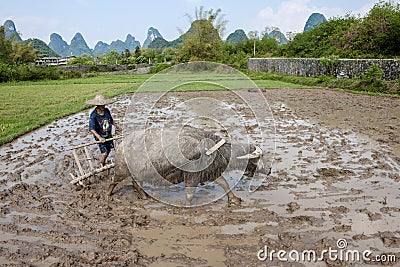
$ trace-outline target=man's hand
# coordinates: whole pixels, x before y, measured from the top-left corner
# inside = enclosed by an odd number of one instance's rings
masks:
[[[104,143],[106,139],[100,136],[95,130],[91,130],[90,132],[100,141],[98,142]]]
[[[116,132],[120,132],[122,130],[115,122],[114,124],[115,130]]]

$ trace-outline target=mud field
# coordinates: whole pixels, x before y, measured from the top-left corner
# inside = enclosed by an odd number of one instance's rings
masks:
[[[2,266],[269,266],[346,266],[379,265],[383,262],[372,261],[377,254],[387,259],[386,265],[400,264],[400,99],[362,95],[326,90],[269,89],[263,93],[270,104],[276,124],[277,146],[272,173],[254,193],[248,193],[246,178],[240,181],[232,192],[243,199],[242,205],[229,207],[225,197],[211,204],[194,208],[180,208],[163,204],[154,200],[140,200],[129,180],[120,184],[111,199],[105,198],[111,172],[92,177],[86,189],[70,185],[70,173],[76,170],[71,152],[64,152],[65,148],[93,140],[87,133],[86,125],[89,115],[89,110],[55,122],[0,148],[0,262]],[[176,92],[167,97],[171,102],[202,96],[208,96],[232,104],[236,101],[230,92]],[[336,259],[322,252],[329,249],[338,250],[338,239],[348,244],[339,243],[345,255],[347,250],[371,251],[371,261]],[[131,97],[125,94],[109,107],[115,118],[123,118]],[[311,262],[304,260],[293,261],[294,251],[300,252],[313,249],[320,259]],[[274,254],[272,258],[267,257],[272,250],[291,252],[288,262],[282,261]],[[144,94],[137,108],[144,106],[152,94]],[[142,118],[136,117],[136,122],[139,126]],[[90,152],[98,154],[95,146]]]

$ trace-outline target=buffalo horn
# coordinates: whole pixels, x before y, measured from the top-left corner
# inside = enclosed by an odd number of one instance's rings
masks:
[[[255,146],[256,148],[252,153],[237,157],[237,159],[252,159],[260,157],[262,155],[262,151],[260,147],[256,146]]]

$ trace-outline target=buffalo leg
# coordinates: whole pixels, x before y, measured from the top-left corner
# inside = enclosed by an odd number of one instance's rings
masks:
[[[137,183],[133,177],[131,177],[132,179],[133,187],[137,190],[139,194],[141,199],[147,199],[147,195],[144,191]],[[113,192],[113,191],[118,184],[126,178],[117,180],[116,182],[114,178],[115,177],[113,177],[108,189],[108,193],[107,191],[108,196],[111,196]]]
[[[140,196],[141,199],[147,199],[148,194],[147,196],[147,194],[140,186],[132,176],[131,179],[132,177],[132,182],[134,187],[138,192]]]
[[[215,180],[224,190],[227,194],[228,200],[229,205],[238,205],[241,203],[242,199],[238,197],[236,197],[230,189],[229,185],[226,180],[222,177],[219,177],[219,178]]]
[[[128,177],[124,175],[117,175],[115,172],[114,174],[111,178],[111,182],[108,189],[107,194],[109,198],[113,193],[113,191],[118,184],[126,178]]]
[[[118,183],[119,182],[116,182],[112,181],[109,186],[108,190],[107,195],[110,196],[112,195],[113,191]]]

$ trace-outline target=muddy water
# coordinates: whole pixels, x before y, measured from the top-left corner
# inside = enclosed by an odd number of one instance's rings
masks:
[[[259,145],[264,150],[269,164],[273,162],[275,146],[275,124],[267,102],[260,91],[256,93],[251,93],[244,91],[227,91],[222,94],[216,94],[212,92],[172,93],[165,94],[157,93],[138,93],[134,95],[128,108],[124,117],[124,131],[129,133],[132,129],[139,130],[150,128],[181,128],[188,125],[199,128],[204,128],[219,135],[230,142],[250,143]],[[224,196],[224,191],[213,183],[206,183],[198,186],[192,206],[205,205]],[[169,191],[152,189],[150,195],[163,202],[177,206],[185,205],[185,191],[183,185],[178,185]],[[225,172],[223,175],[231,187],[235,186],[243,175],[244,170]],[[252,179],[252,186],[258,187],[266,177],[261,176]],[[160,139],[160,150],[162,145]],[[172,140],[165,140],[166,143]]]
[[[0,262],[4,265],[66,266],[77,265],[113,265],[172,266],[183,265],[206,266],[250,266],[291,265],[274,258],[272,263],[259,261],[256,253],[266,245],[271,250],[297,250],[312,249],[318,252],[329,248],[336,249],[337,239],[346,239],[350,250],[371,250],[373,255],[388,254],[400,255],[400,167],[390,142],[370,131],[362,135],[357,130],[358,121],[347,121],[352,127],[337,127],[320,117],[315,107],[326,102],[338,92],[313,90],[314,102],[309,104],[305,99],[301,110],[297,101],[309,92],[293,90],[270,90],[265,93],[273,112],[276,132],[271,130],[271,117],[268,113],[259,120],[246,116],[235,117],[229,110],[239,110],[243,103],[229,92],[173,93],[159,101],[152,118],[144,123],[142,114],[149,110],[155,94],[143,94],[131,106],[131,96],[120,96],[110,108],[115,117],[126,127],[157,127],[166,123],[191,123],[195,125],[210,124],[210,113],[214,119],[213,129],[220,134],[231,133],[238,139],[253,130],[249,138],[254,141],[264,138],[263,146],[267,152],[276,148],[272,173],[253,194],[248,191],[250,180],[245,178],[237,182],[233,192],[244,200],[241,206],[227,207],[225,197],[212,204],[188,209],[177,208],[152,200],[139,200],[131,184],[127,181],[118,186],[116,193],[110,201],[105,195],[111,173],[103,173],[89,180],[86,189],[70,185],[70,172],[77,173],[71,153],[63,150],[71,146],[91,141],[86,128],[89,110],[55,122],[2,147],[0,153]],[[325,255],[324,259],[313,263],[297,262],[299,266],[363,265],[363,263],[334,261]],[[218,193],[219,187],[211,183],[197,191],[198,198]],[[190,99],[205,97],[219,100],[212,109]],[[354,103],[348,111],[361,113],[364,102]],[[243,91],[254,102],[255,109],[265,110],[249,92]],[[372,97],[367,99],[355,97],[353,101],[383,101]],[[128,106],[133,109],[126,118],[122,120]],[[97,147],[92,147],[89,152],[97,157]],[[260,134],[257,130],[256,122],[265,128]],[[190,120],[198,113],[202,119]],[[398,122],[392,119],[389,124],[396,126]]]

